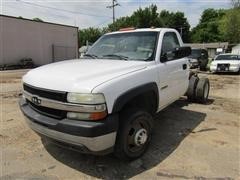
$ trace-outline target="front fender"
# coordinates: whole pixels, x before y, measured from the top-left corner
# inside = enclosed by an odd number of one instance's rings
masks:
[[[135,87],[132,89],[130,89],[126,92],[120,95],[115,101],[113,107],[112,113],[114,113],[119,112],[128,101],[138,96],[139,95],[144,93],[153,91],[155,94],[157,98],[157,106],[158,108],[159,100],[158,91],[158,87],[156,83],[155,82],[151,82],[137,87]]]
[[[117,78],[115,78],[111,80],[101,84],[92,90],[92,93],[103,93],[105,96],[108,112],[110,114],[119,110],[126,101],[125,99],[136,96],[136,95],[150,90],[155,92],[158,98],[159,94],[158,93],[158,87],[157,83],[159,82],[158,74],[158,70],[155,64],[155,62],[151,62],[151,67],[150,64],[147,68],[127,74],[125,74]]]

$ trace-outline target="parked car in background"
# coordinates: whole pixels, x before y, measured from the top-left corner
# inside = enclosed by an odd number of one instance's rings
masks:
[[[207,67],[208,61],[208,54],[207,50],[203,49],[192,49],[192,52],[190,56],[189,55],[190,68],[198,68],[199,66],[200,70],[205,71]]]
[[[232,54],[222,54],[217,56],[216,56],[214,60],[212,62],[210,66],[210,71],[214,73],[215,72],[240,72],[240,55]]]

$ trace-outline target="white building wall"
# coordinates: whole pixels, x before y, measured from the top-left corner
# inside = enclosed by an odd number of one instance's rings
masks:
[[[239,54],[240,56],[240,44],[237,45],[232,48],[232,54]]]
[[[74,48],[72,55],[68,57],[77,58],[78,54],[78,28],[69,26],[58,25],[49,23],[44,23],[27,20],[11,17],[4,16],[0,16],[0,65],[7,64],[17,64],[21,58],[32,58],[36,65],[40,65],[47,64],[53,62],[53,55],[52,46],[54,45],[66,47],[70,47]],[[66,57],[61,57],[57,59],[59,60],[67,59]]]

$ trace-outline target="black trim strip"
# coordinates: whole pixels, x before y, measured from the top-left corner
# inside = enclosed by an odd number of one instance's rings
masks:
[[[113,113],[119,112],[128,101],[139,95],[150,91],[154,91],[155,95],[156,93],[157,101],[157,108],[159,104],[159,98],[158,87],[156,83],[154,82],[146,84],[131,89],[125,93],[118,97],[114,104],[112,112]]]

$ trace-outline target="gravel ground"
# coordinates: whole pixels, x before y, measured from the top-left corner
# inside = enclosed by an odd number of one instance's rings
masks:
[[[101,157],[89,155],[85,155],[58,147],[40,139],[35,133],[28,128],[18,107],[18,96],[21,90],[21,77],[27,70],[12,71],[0,72],[1,79],[0,104],[1,120],[0,133],[1,165],[0,179],[93,179],[97,178],[112,179],[124,179],[128,178],[139,179],[240,179],[240,133],[239,129],[240,111],[240,75],[222,75],[201,74],[210,78],[211,88],[209,102],[205,105],[190,103],[184,98],[177,101],[169,107],[156,115],[155,127],[152,142],[149,149],[145,155],[141,158],[132,162],[122,162],[110,155]]]

